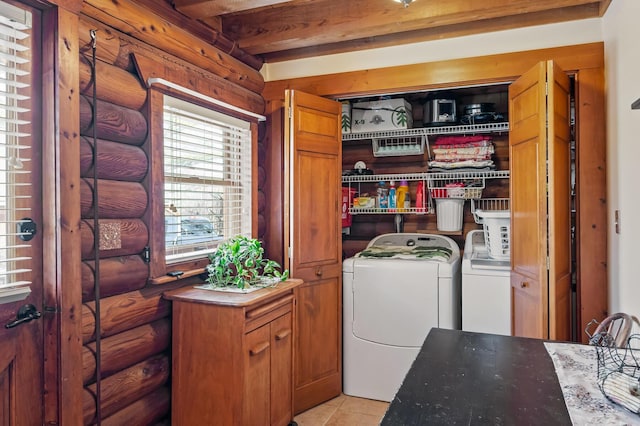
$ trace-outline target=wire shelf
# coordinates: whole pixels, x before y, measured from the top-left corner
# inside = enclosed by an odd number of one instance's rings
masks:
[[[432,127],[405,129],[401,129],[385,131],[347,133],[342,133],[342,140],[345,141],[380,138],[397,138],[401,137],[438,135],[457,134],[457,135],[485,133],[504,132],[509,131],[509,122],[500,122],[498,123],[490,123],[467,125]]]
[[[491,170],[486,171],[445,172],[431,173],[427,172],[413,173],[373,174],[375,175],[358,175],[342,176],[342,183],[391,181],[390,180],[398,181],[400,180],[415,181],[421,180],[438,181],[445,181],[471,179],[502,178],[508,178],[510,173],[508,170],[499,171]]]

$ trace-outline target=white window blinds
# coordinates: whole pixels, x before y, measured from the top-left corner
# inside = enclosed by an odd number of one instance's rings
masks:
[[[31,16],[28,12],[0,1],[0,301],[4,303],[24,298],[30,291],[31,278],[29,241],[32,236],[32,232],[19,225],[30,222],[32,196],[31,175],[31,146],[29,101],[31,92],[30,81],[31,61],[29,43],[31,32]]]
[[[165,237],[166,259],[169,263],[208,256],[221,241],[237,235],[251,236],[251,151],[252,139],[249,123],[166,95],[164,101],[164,173]]]

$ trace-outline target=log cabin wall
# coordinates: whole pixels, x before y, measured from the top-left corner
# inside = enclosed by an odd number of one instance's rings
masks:
[[[170,409],[170,375],[171,309],[170,302],[162,298],[162,292],[191,283],[178,281],[162,285],[150,285],[150,267],[143,259],[142,253],[154,231],[150,225],[149,211],[154,203],[162,203],[162,199],[150,199],[149,126],[147,89],[136,69],[132,56],[139,52],[163,65],[158,72],[182,69],[207,75],[201,64],[193,65],[162,50],[139,41],[96,19],[97,16],[80,16],[79,28],[80,132],[80,187],[82,283],[82,341],[83,425],[96,423],[96,333],[101,335],[101,423],[105,425],[169,423]],[[256,113],[263,113],[261,78],[256,70],[249,79],[235,81],[227,75],[220,79],[226,101]],[[257,201],[257,236],[265,236],[265,198],[261,188],[266,184],[264,134],[264,126],[260,126],[257,156],[260,164],[256,174],[259,186]],[[96,208],[93,204],[94,167],[98,177],[98,203],[97,210],[100,235],[99,248],[100,330],[96,330],[94,223]],[[90,29],[97,29],[95,74],[92,70]],[[89,2],[84,11],[103,10],[99,2]],[[98,140],[93,140],[94,130]]]

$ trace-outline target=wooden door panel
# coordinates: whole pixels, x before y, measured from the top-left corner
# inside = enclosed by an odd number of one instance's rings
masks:
[[[341,282],[336,278],[307,282],[296,289],[297,311],[297,337],[295,345],[295,364],[294,387],[295,391],[294,406],[294,412],[298,413],[336,396],[341,392],[342,386],[341,360],[342,346],[342,318],[341,303],[342,297]]]
[[[15,339],[9,337],[3,344],[0,353],[0,426],[17,425],[16,413],[14,409],[15,393],[16,380],[15,375],[15,362],[16,356]]]
[[[286,115],[290,120],[285,131],[285,167],[288,172],[284,182],[289,191],[285,199],[285,209],[288,213],[285,236],[286,252],[290,253],[287,262],[292,277],[303,279],[305,283],[297,289],[296,337],[294,347],[294,413],[300,412],[338,395],[341,391],[341,332],[342,307],[341,272],[342,258],[340,210],[341,193],[341,103],[297,91],[287,91],[285,95],[287,111]]]
[[[571,195],[570,168],[570,82],[565,73],[553,62],[547,64],[548,96],[549,111],[548,116],[548,169],[549,229],[549,338],[556,340],[569,340],[571,327],[571,224],[571,210],[570,199]]]
[[[512,282],[518,283],[511,286],[511,292],[512,306],[519,308],[513,310],[512,323],[512,334],[517,336],[526,337],[536,337],[546,333],[546,323],[543,318],[546,318],[546,301],[541,300],[540,296],[542,292],[540,288],[540,283],[522,275],[512,272]]]
[[[271,346],[271,334],[270,323],[263,326],[249,333],[245,337],[244,360],[245,366],[244,370],[245,374],[244,380],[245,384],[244,389],[245,393],[243,399],[243,424],[252,425],[267,425],[270,421],[270,368]]]
[[[335,167],[335,155],[327,155],[298,150],[296,161],[297,165],[295,174],[294,187],[301,189],[295,192],[293,202],[296,206],[298,211],[294,216],[295,237],[293,245],[295,263],[298,270],[320,264],[334,264],[342,259],[336,251],[336,243],[340,238],[340,226],[336,200],[341,196],[337,193],[340,188],[336,183],[340,178]]]
[[[570,247],[570,180],[569,79],[553,62],[540,63],[524,74],[509,87],[510,134],[511,204],[512,306],[514,314],[512,328],[515,335],[531,337],[568,340],[570,336],[570,284],[571,270]]]
[[[338,287],[335,280],[324,280],[309,284],[305,283],[297,289],[297,293],[299,336],[297,343],[297,353],[300,354],[296,360],[299,373],[295,379],[298,387],[309,383],[319,377],[334,373],[338,370],[339,365],[336,358],[329,356],[337,351],[341,338],[339,331],[340,319],[341,315],[333,308],[339,303],[339,296]]]
[[[337,155],[336,148],[340,148],[333,142],[336,138],[340,138],[335,127],[335,117],[330,114],[308,108],[300,108],[297,117],[297,124],[299,135],[304,135],[304,139],[301,140],[298,149],[303,149],[318,152],[330,152]]]
[[[540,189],[535,183],[539,181],[539,171],[536,167],[530,174],[514,173],[511,176],[512,191],[510,192],[512,217],[511,238],[510,242],[513,271],[532,280],[539,281],[541,256],[539,244],[531,243],[539,240],[539,224],[543,219],[539,207]],[[538,163],[538,144],[534,139],[525,143],[513,146],[511,151],[512,155],[510,162],[513,169],[518,170],[527,169],[532,162]]]
[[[546,338],[548,327],[548,287],[546,271],[547,263],[547,205],[546,180],[546,64],[541,62],[516,80],[509,88],[510,133],[509,137],[510,153],[511,240],[512,272],[511,276],[513,323],[513,335],[520,336]]]
[[[271,388],[270,392],[271,408],[271,419],[270,426],[287,425],[293,417],[292,408],[292,362],[293,328],[291,312],[271,322],[271,343],[272,347],[271,356]]]

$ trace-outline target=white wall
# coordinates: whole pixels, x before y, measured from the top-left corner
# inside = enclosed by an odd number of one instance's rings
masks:
[[[640,97],[640,35],[638,31],[640,24],[640,2],[636,0],[613,0],[603,19],[603,33],[605,44],[606,73],[608,100],[607,110],[608,170],[609,244],[610,312],[622,311],[640,316],[640,279],[637,267],[640,262],[637,257],[640,238],[640,224],[638,213],[640,209],[640,176],[634,173],[639,170],[640,160],[640,110],[631,110],[630,105]],[[620,234],[616,234],[614,228],[614,210],[620,211]]]

